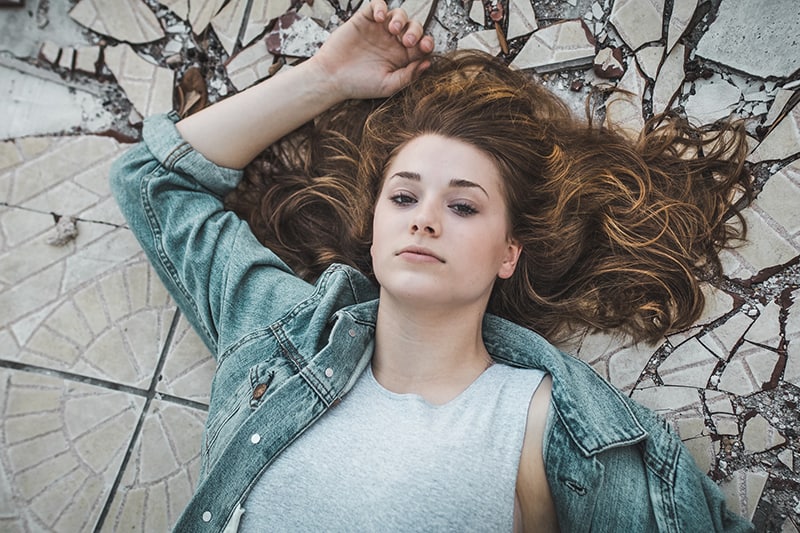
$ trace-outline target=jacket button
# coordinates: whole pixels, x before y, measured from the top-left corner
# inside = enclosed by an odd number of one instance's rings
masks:
[[[326,377],[330,378],[333,376],[334,372],[332,368],[327,368],[324,373]]]
[[[350,329],[348,332],[349,336],[354,337],[355,337],[356,333],[354,329]]]
[[[261,439],[260,434],[256,433],[255,432],[252,436],[251,434],[250,440],[252,444],[257,444],[259,443]]]
[[[253,392],[252,398],[255,400],[258,400],[263,396],[267,389],[267,384],[265,383],[259,383],[255,388]]]
[[[210,522],[212,516],[211,512],[207,511],[205,511],[202,516],[202,520],[205,522]]]

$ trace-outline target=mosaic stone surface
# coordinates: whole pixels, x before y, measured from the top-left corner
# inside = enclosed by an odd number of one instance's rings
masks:
[[[190,65],[201,69],[211,103],[244,89],[310,55],[358,3],[322,0],[295,6],[287,0],[242,0],[203,2],[180,0],[82,0],[0,8],[0,109],[6,119],[0,122],[0,531],[166,531],[173,525],[197,482],[200,442],[215,364],[148,265],[110,197],[107,181],[109,164],[139,136],[142,117],[178,106],[176,87]],[[580,334],[563,347],[629,396],[660,413],[678,433],[701,469],[720,485],[731,508],[754,521],[758,531],[800,532],[800,415],[800,99],[798,2],[742,0],[501,0],[502,16],[489,19],[490,2],[407,1],[441,49],[480,48],[527,72],[556,93],[579,115],[594,89],[600,89],[599,119],[635,137],[651,115],[673,109],[701,125],[727,118],[746,118],[757,197],[742,213],[748,227],[747,240],[722,254],[722,272],[703,287],[707,306],[695,325],[648,346],[611,333]],[[600,51],[619,51],[621,75],[602,77],[592,69]]]

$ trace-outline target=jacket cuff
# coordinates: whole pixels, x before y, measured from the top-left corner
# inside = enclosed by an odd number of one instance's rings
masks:
[[[143,141],[156,160],[168,170],[190,176],[200,184],[219,196],[223,196],[235,187],[240,180],[243,174],[241,170],[222,167],[213,163],[207,159],[182,138],[175,125],[181,117],[174,111],[164,114],[155,115],[145,119],[143,127]]]

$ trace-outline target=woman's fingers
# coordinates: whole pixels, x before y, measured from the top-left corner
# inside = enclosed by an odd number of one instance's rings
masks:
[[[371,11],[372,19],[377,22],[384,22],[386,19],[388,9],[386,3],[382,0],[371,0],[366,8],[367,10]]]

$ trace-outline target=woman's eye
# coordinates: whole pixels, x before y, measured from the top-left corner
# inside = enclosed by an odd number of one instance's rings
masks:
[[[389,198],[391,202],[397,205],[406,205],[411,204],[416,202],[415,198],[407,194],[403,193],[396,193]]]
[[[466,203],[454,203],[456,204],[451,204],[450,208],[457,214],[461,216],[468,216],[473,215],[478,213],[478,210],[471,205]]]

